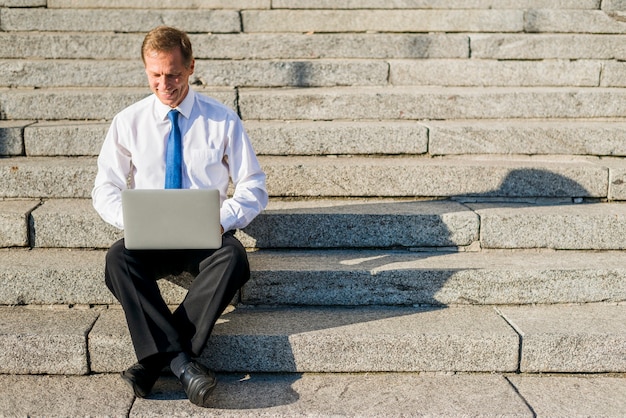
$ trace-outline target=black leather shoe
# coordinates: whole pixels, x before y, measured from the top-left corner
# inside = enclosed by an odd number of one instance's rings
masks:
[[[208,405],[209,396],[217,385],[217,381],[214,374],[204,366],[193,361],[184,366],[180,379],[185,392],[189,400],[195,405],[203,407],[207,407]]]
[[[141,364],[137,363],[121,373],[122,378],[130,385],[134,393],[138,397],[145,398],[151,391],[160,374],[161,369],[149,369]]]

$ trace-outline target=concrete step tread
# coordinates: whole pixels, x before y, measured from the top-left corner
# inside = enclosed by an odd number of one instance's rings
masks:
[[[494,374],[438,375],[403,373],[363,374],[218,374],[218,385],[213,394],[210,409],[204,412],[229,417],[245,417],[271,414],[276,417],[315,416],[334,416],[341,417],[374,416],[403,417],[409,411],[417,415],[445,416],[468,415],[477,416],[502,415],[517,417],[574,415],[620,417],[626,405],[626,380],[623,376],[525,375]],[[32,416],[52,415],[69,417],[106,415],[111,416],[156,417],[195,416],[203,412],[188,401],[180,385],[173,376],[163,376],[157,383],[152,394],[147,399],[135,398],[119,375],[63,376],[7,376],[0,376],[0,414]]]
[[[626,284],[623,279],[626,267],[626,253],[622,251],[586,251],[484,250],[476,252],[446,252],[442,251],[420,252],[384,250],[261,250],[249,253],[252,278],[243,288],[240,297],[244,303],[252,305],[325,305],[335,306],[380,304],[385,305],[458,305],[617,302],[626,301]],[[105,250],[55,249],[0,249],[0,305],[33,304],[100,305],[117,303],[103,283]],[[159,282],[163,296],[169,304],[181,303],[189,283],[189,278],[173,277]]]
[[[424,248],[447,247],[507,249],[526,248],[547,248],[569,250],[621,250],[626,248],[624,225],[626,214],[626,204],[617,202],[576,204],[560,199],[497,200],[486,203],[467,199],[465,203],[449,200],[339,199],[313,199],[288,201],[272,200],[264,212],[247,227],[236,234],[247,248]],[[91,199],[50,199],[43,202],[37,199],[0,200],[0,230],[6,231],[0,244],[5,247],[19,246],[77,248],[106,248],[122,236],[122,232],[102,221],[93,208]]]
[[[591,197],[621,200],[626,196],[626,187],[622,180],[626,176],[625,161],[618,159],[603,160],[591,157],[545,156],[536,157],[480,156],[469,155],[432,158],[419,156],[333,157],[299,156],[260,156],[259,160],[268,178],[267,185],[269,196],[280,197],[453,197],[457,196],[514,197]],[[97,168],[94,157],[15,157],[0,159],[0,198],[86,198],[90,195]]]
[[[558,86],[569,87],[624,86],[622,79],[626,67],[625,63],[594,60],[575,61],[567,60],[513,61],[462,59],[387,60],[347,59],[270,60],[209,60],[197,59],[191,83],[214,86],[264,87],[388,86]],[[88,87],[141,87],[147,84],[141,60],[77,60],[3,59],[0,63],[0,86],[43,87],[83,86]],[[125,77],[113,76],[124,73]]]
[[[247,120],[243,122],[258,155],[401,155],[405,154],[454,155],[481,154],[509,155],[513,154],[554,155],[626,156],[626,145],[623,139],[626,128],[626,120],[616,118],[600,120],[475,120],[425,121],[421,122],[392,120],[388,121],[270,121]],[[111,122],[49,121],[11,121],[0,121],[0,132],[4,139],[0,145],[0,155],[13,156],[97,156]]]
[[[219,321],[201,358],[202,362],[219,371],[242,372],[464,372],[626,372],[624,345],[626,338],[626,305],[603,304],[569,305],[430,307],[316,307],[284,308],[240,307],[225,313]],[[0,307],[0,338],[7,349],[1,355],[2,373],[21,374],[84,374],[88,372],[113,372],[122,370],[135,361],[122,309],[65,309],[27,306],[23,307]],[[62,362],[57,361],[59,349],[68,357]]]

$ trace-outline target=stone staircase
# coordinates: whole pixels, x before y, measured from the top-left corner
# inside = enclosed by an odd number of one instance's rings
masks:
[[[237,304],[218,325],[201,360],[224,375],[216,406],[223,413],[297,415],[572,415],[622,416],[626,406],[626,139],[626,3],[619,0],[398,0],[390,2],[379,0],[259,0],[0,0],[0,343],[0,381],[6,389],[0,393],[0,414],[172,416],[180,410],[198,413],[182,399],[171,397],[171,380],[154,397],[170,403],[133,399],[114,374],[135,361],[122,312],[103,282],[104,250],[122,234],[99,219],[90,202],[97,155],[111,118],[121,109],[149,94],[139,54],[144,33],[161,23],[189,31],[197,61],[193,87],[235,108],[242,117],[267,175],[271,201],[266,211],[237,236],[250,250],[252,278],[239,294]],[[168,303],[181,301],[187,284],[183,277],[160,283]],[[96,399],[77,406],[67,392],[84,400],[87,386]],[[45,401],[27,391],[30,386],[50,394]],[[567,395],[565,399],[546,401],[546,391]],[[383,401],[372,387],[396,394]]]

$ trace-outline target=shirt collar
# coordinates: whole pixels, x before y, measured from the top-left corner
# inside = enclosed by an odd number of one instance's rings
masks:
[[[188,119],[190,117],[193,106],[195,99],[195,94],[194,90],[189,86],[188,92],[186,96],[180,104],[175,109],[179,111],[184,117]],[[172,108],[164,104],[154,95],[155,99],[155,103],[157,115],[163,120],[167,120],[167,115]]]

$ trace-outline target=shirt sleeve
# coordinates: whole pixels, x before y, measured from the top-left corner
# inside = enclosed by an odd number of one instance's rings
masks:
[[[221,208],[221,222],[225,231],[244,228],[268,205],[268,194],[266,188],[266,175],[262,170],[246,132],[240,119],[233,120],[228,131],[228,139],[225,153],[229,170],[229,174],[234,184],[234,192],[232,197],[224,201]]]
[[[129,177],[131,166],[131,156],[129,151],[120,143],[120,125],[119,120],[116,116],[112,122],[100,152],[98,159],[98,169],[92,194],[92,200],[93,206],[103,220],[119,229],[123,229],[123,221],[121,197],[121,191],[127,188],[127,180]]]

